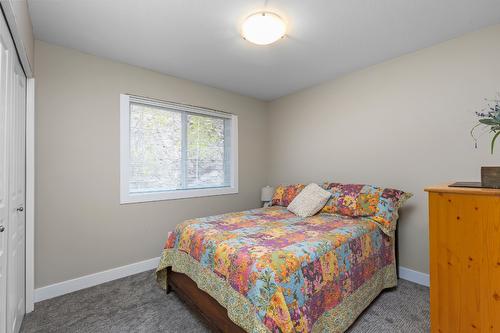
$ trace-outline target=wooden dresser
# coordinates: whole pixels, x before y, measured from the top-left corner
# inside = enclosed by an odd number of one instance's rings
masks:
[[[431,332],[500,332],[500,190],[489,189],[451,188],[445,185],[426,188],[429,195],[430,266]]]

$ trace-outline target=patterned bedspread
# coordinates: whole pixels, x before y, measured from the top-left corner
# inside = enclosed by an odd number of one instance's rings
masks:
[[[186,274],[227,309],[229,316],[234,322],[250,332],[329,332],[344,331],[383,288],[396,286],[393,239],[382,232],[376,223],[367,218],[355,218],[329,214],[321,214],[307,218],[298,217],[283,207],[271,207],[184,221],[169,234],[156,276],[162,287],[166,286],[166,267],[172,266],[173,270]]]

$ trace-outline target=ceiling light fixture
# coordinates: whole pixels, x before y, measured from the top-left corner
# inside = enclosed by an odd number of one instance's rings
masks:
[[[243,23],[242,28],[242,35],[244,39],[258,45],[267,45],[275,42],[284,36],[286,32],[286,26],[281,17],[276,14],[269,12],[258,12],[247,17]]]

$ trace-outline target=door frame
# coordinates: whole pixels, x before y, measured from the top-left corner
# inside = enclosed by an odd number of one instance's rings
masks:
[[[26,84],[26,148],[26,183],[25,196],[25,233],[26,250],[25,266],[25,295],[26,313],[32,312],[34,308],[34,237],[35,215],[35,82],[33,69],[29,62],[26,50],[24,46],[19,28],[17,24],[12,5],[11,0],[1,1],[0,5],[11,33],[20,62],[27,79]]]
[[[25,271],[26,275],[25,280],[25,294],[26,314],[34,310],[34,249],[35,207],[35,78],[27,78],[26,105],[26,173],[25,205],[26,207],[25,222],[25,240],[26,244]]]

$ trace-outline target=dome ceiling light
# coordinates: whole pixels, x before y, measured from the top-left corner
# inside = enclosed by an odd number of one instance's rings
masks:
[[[258,12],[247,17],[243,23],[242,28],[242,35],[245,40],[258,45],[268,45],[273,43],[285,36],[286,30],[286,25],[279,15],[269,12]]]

